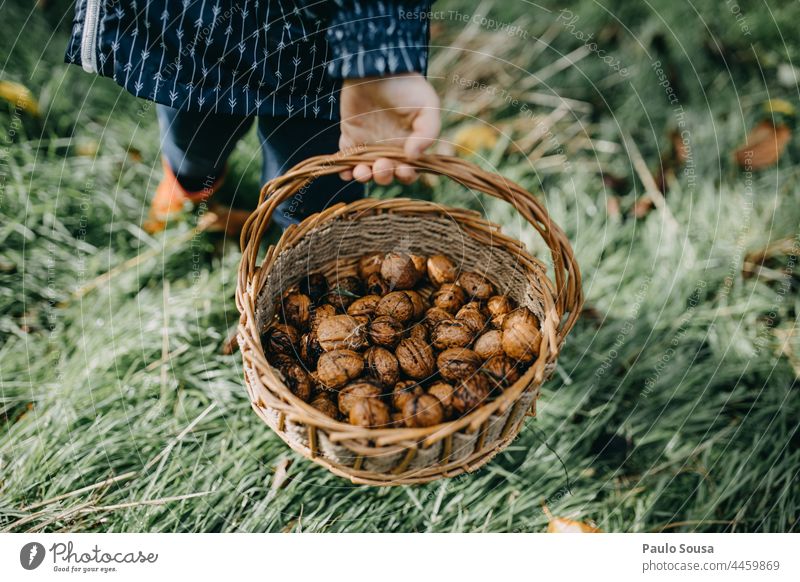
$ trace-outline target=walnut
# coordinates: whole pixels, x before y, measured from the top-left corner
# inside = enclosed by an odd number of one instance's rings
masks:
[[[402,412],[391,412],[391,428],[405,428],[405,419]]]
[[[515,364],[509,357],[501,354],[493,356],[484,363],[481,369],[494,384],[501,388],[507,387],[515,383],[520,377],[520,373]]]
[[[363,288],[361,282],[357,277],[349,276],[342,276],[329,283],[329,291],[327,295],[328,302],[336,307],[337,311],[345,312],[349,306],[355,300],[363,295]]]
[[[431,333],[431,341],[434,347],[440,350],[445,350],[449,348],[464,347],[468,345],[473,339],[473,332],[465,322],[456,320],[443,321],[434,327]]]
[[[433,351],[426,342],[415,339],[407,338],[400,341],[395,352],[401,369],[408,377],[418,380],[426,378],[433,374],[435,365],[435,359]]]
[[[444,419],[444,410],[438,398],[427,394],[423,394],[419,396],[412,397],[405,402],[402,410],[406,426],[411,427],[429,427],[441,423]]]
[[[367,285],[366,289],[367,293],[377,295],[382,297],[391,291],[389,286],[379,273],[372,273],[367,280]]]
[[[538,353],[542,337],[539,328],[539,323],[537,319],[528,309],[523,307],[516,310],[506,315],[503,321],[502,347],[504,352],[513,359],[522,362],[530,362]]]
[[[303,401],[308,401],[312,393],[312,382],[308,374],[299,363],[295,362],[279,368],[284,378],[285,383],[292,393]]]
[[[348,307],[347,314],[353,316],[365,316],[369,318],[373,317],[377,306],[381,299],[381,297],[377,295],[372,295],[370,294],[356,300]]]
[[[403,325],[392,317],[388,316],[377,316],[369,325],[369,337],[373,344],[390,348],[394,348],[402,337]]]
[[[317,273],[315,274],[310,274],[301,280],[299,286],[300,292],[308,296],[311,300],[313,304],[319,304],[325,297],[328,291],[328,283],[326,279],[322,274]]]
[[[374,252],[361,257],[358,263],[358,276],[366,283],[371,275],[380,273],[384,256],[383,253],[378,252]]]
[[[400,376],[399,364],[395,355],[386,349],[378,346],[372,346],[364,354],[366,368],[369,374],[384,386],[390,387],[395,385],[398,381]]]
[[[405,323],[409,321],[413,318],[415,311],[413,302],[409,295],[402,291],[396,291],[388,294],[381,299],[376,308],[376,315],[389,316],[401,323]]]
[[[388,407],[382,401],[370,398],[363,398],[354,402],[349,413],[349,420],[351,424],[364,427],[387,427],[391,422],[391,418]]]
[[[439,323],[443,321],[451,321],[454,319],[452,314],[438,307],[432,307],[426,311],[424,321],[429,330],[431,330]]]
[[[458,284],[464,289],[468,297],[480,300],[488,300],[491,296],[495,294],[495,287],[485,277],[473,272],[465,272],[460,275],[457,280]]]
[[[411,259],[418,274],[418,281],[426,276],[427,272],[427,268],[426,265],[427,261],[426,257],[420,255],[414,254],[410,254]]]
[[[457,268],[454,262],[444,255],[433,255],[427,259],[427,273],[430,280],[435,286],[440,286],[446,283],[454,283],[457,276]]]
[[[297,329],[291,325],[275,323],[271,326],[262,337],[262,345],[266,352],[273,354],[283,354],[293,356],[297,353],[297,349],[300,339],[300,335]]]
[[[481,374],[475,374],[461,381],[454,389],[452,404],[454,409],[462,415],[478,407],[488,400],[490,393],[490,387],[487,378]]]
[[[474,351],[464,348],[450,348],[440,353],[437,359],[437,365],[442,378],[449,381],[457,381],[475,374],[482,362],[479,356]]]
[[[334,306],[329,304],[323,304],[316,307],[311,314],[310,323],[310,328],[312,331],[316,331],[320,322],[326,318],[336,315],[336,310]]]
[[[491,318],[492,325],[498,329],[502,327],[502,323],[505,316],[515,309],[515,302],[509,297],[501,295],[495,295],[488,300],[486,306]]]
[[[339,412],[336,406],[328,394],[324,393],[319,393],[311,400],[310,405],[329,417],[335,419],[337,418]]]
[[[384,258],[381,268],[381,276],[389,285],[391,289],[400,290],[411,289],[420,280],[420,274],[413,259],[409,254],[404,253],[390,252]]]
[[[317,367],[317,373],[320,383],[327,388],[334,389],[341,387],[361,375],[364,367],[364,360],[360,354],[351,350],[336,350],[324,353],[320,356]]]
[[[424,342],[428,342],[428,332],[426,327],[422,324],[418,323],[413,325],[408,329],[406,333],[406,337],[419,340]]]
[[[408,296],[412,303],[413,307],[413,313],[412,318],[416,320],[420,319],[424,314],[428,306],[425,301],[419,293],[413,290],[407,290],[403,292]]]
[[[378,401],[382,395],[381,389],[373,383],[366,381],[358,381],[350,384],[341,389],[338,395],[338,405],[339,409],[343,414],[348,415],[354,403],[359,400],[365,399]]]
[[[321,347],[326,351],[341,349],[349,349],[356,350],[364,348],[367,344],[366,337],[366,330],[364,325],[354,318],[348,315],[335,315],[321,320],[317,328],[316,334]]]
[[[454,389],[453,385],[440,381],[431,385],[428,390],[428,394],[436,397],[442,405],[445,419],[452,418],[454,410],[452,404]]]
[[[319,343],[316,335],[313,331],[303,335],[300,341],[300,356],[301,360],[310,371],[316,368],[319,357],[324,352]]]
[[[406,403],[408,399],[424,394],[424,389],[417,383],[413,381],[403,381],[397,383],[394,387],[391,397],[392,403],[395,409],[402,412],[404,404]]]
[[[485,360],[490,358],[495,355],[503,353],[502,346],[502,331],[494,329],[487,332],[478,337],[475,341],[473,349],[481,358]]]
[[[267,355],[267,359],[272,366],[279,369],[283,367],[291,365],[297,362],[295,358],[289,355],[281,353],[275,352],[269,352]]]
[[[473,334],[477,334],[483,331],[486,326],[487,320],[479,304],[475,302],[470,302],[460,309],[456,315],[456,319],[463,322],[472,330]]]
[[[312,304],[311,298],[307,295],[299,292],[291,292],[282,297],[279,313],[281,320],[286,324],[291,325],[301,331],[306,329],[309,323]]]
[[[433,305],[451,314],[455,314],[464,304],[466,297],[463,289],[455,284],[445,283],[433,294]]]

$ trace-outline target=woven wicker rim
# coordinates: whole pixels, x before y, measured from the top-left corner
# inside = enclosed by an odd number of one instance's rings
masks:
[[[580,274],[572,249],[565,234],[550,218],[543,206],[528,192],[518,185],[462,159],[438,155],[426,155],[410,161],[399,148],[371,146],[354,151],[310,158],[265,185],[261,192],[258,206],[244,226],[240,241],[243,255],[238,273],[236,300],[240,313],[239,338],[243,355],[277,394],[265,394],[269,402],[259,404],[280,410],[292,420],[325,430],[332,441],[372,442],[377,446],[428,446],[456,432],[477,430],[494,412],[505,412],[531,384],[539,386],[544,379],[546,368],[555,361],[565,337],[573,327],[583,303]],[[320,176],[338,173],[361,163],[371,163],[382,156],[411,166],[419,171],[446,176],[468,188],[488,194],[510,203],[539,233],[552,253],[555,286],[542,274],[547,287],[541,287],[544,309],[540,355],[522,377],[495,400],[458,419],[427,428],[362,428],[332,419],[292,394],[279,375],[267,362],[261,345],[256,310],[258,295],[280,253],[290,247],[306,233],[322,226],[324,222],[348,213],[359,207],[383,206],[388,208],[419,203],[411,200],[362,200],[349,205],[339,204],[288,228],[277,244],[269,248],[261,266],[257,261],[261,241],[279,204],[288,199],[312,180]],[[530,270],[542,271],[541,263],[527,254],[519,243],[504,236]]]

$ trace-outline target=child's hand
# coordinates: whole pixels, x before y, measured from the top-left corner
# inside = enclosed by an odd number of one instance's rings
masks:
[[[433,88],[421,74],[412,73],[395,76],[345,80],[341,90],[341,128],[340,149],[344,150],[362,144],[389,144],[402,146],[408,158],[416,158],[435,141],[440,132],[440,106],[439,99]],[[417,173],[410,166],[396,163],[388,158],[379,158],[372,165],[360,164],[351,171],[342,172],[341,177],[345,180],[354,179],[362,183],[374,179],[377,184],[388,185],[396,176],[399,181],[408,184],[417,179]]]

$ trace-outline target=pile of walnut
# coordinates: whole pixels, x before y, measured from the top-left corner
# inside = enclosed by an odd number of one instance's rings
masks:
[[[342,276],[330,281],[320,274],[312,274],[284,294],[275,319],[261,336],[267,359],[279,370],[293,394],[330,417],[364,427],[428,427],[457,418],[488,402],[514,383],[536,357],[541,339],[538,320],[526,307],[517,308],[511,298],[497,294],[493,283],[473,272],[460,272],[448,257],[437,254],[428,258],[402,253],[373,253],[359,259],[357,276]]]

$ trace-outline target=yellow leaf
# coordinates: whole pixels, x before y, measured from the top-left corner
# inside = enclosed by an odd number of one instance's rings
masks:
[[[0,98],[5,100],[10,103],[16,108],[18,108],[34,116],[39,116],[39,106],[36,99],[28,88],[18,83],[11,81],[0,81]]]
[[[795,114],[795,109],[793,105],[787,101],[782,99],[773,99],[765,102],[764,107],[765,112],[769,114],[782,114],[792,116]]]
[[[568,519],[556,517],[550,519],[547,531],[549,533],[600,533],[603,531],[596,527],[586,523]]]
[[[484,124],[474,123],[461,128],[455,135],[453,139],[457,152],[463,155],[467,155],[472,154],[481,150],[490,150],[495,146],[498,140],[497,132],[492,128]]]

